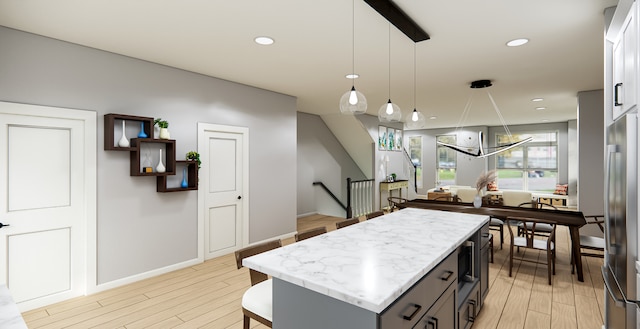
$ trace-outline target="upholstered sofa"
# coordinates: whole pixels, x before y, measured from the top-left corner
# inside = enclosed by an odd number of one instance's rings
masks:
[[[522,196],[516,199],[524,203],[533,200],[543,203],[550,204],[554,206],[566,206],[568,196],[566,195],[547,193],[529,192],[531,196],[525,201]],[[451,185],[449,186],[444,186],[437,188],[430,188],[427,192],[443,191],[450,192],[452,196],[457,196],[459,188],[464,190],[463,195],[468,196],[471,189],[475,190],[475,187],[460,185]],[[496,191],[483,191],[483,195],[487,196],[488,195],[494,196],[497,198],[503,198],[503,195],[506,190],[500,190]],[[417,198],[428,199],[427,195],[418,195]],[[461,200],[464,202],[472,202],[468,200]],[[510,190],[508,191],[519,192],[515,190]]]

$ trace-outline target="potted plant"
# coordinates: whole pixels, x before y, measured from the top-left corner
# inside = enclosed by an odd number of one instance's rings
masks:
[[[164,120],[160,118],[156,118],[154,121],[154,125],[157,125],[160,129],[159,134],[159,138],[162,139],[169,139],[170,135],[168,129],[168,121]]]
[[[200,156],[198,152],[194,151],[190,151],[186,153],[186,160],[189,161],[196,161],[197,163],[198,169],[200,169],[201,163]]]

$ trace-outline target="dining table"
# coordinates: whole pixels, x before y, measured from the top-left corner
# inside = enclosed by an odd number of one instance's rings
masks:
[[[414,199],[403,202],[395,203],[395,206],[399,208],[407,208],[407,207],[447,211],[485,215],[505,220],[509,217],[520,217],[552,221],[559,225],[567,226],[570,234],[573,261],[576,266],[577,277],[580,282],[584,282],[584,278],[580,246],[580,236],[579,229],[587,223],[583,213],[579,211],[558,209],[542,209],[530,207],[521,207],[505,206],[500,204],[484,203],[479,207],[475,207],[470,203],[468,203],[434,200]]]

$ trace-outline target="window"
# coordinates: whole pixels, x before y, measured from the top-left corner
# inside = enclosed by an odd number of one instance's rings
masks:
[[[436,175],[437,179],[436,186],[454,185],[456,180],[456,173],[457,163],[456,159],[457,155],[455,150],[442,146],[438,145],[436,146],[437,160],[436,168],[437,172]],[[449,144],[456,145],[456,135],[442,135],[436,137],[438,141]]]
[[[557,184],[558,170],[558,160],[557,153],[558,149],[557,138],[557,132],[540,132],[528,134],[513,134],[513,140],[521,140],[530,137],[534,138],[530,142],[526,143],[521,146],[496,154],[496,165],[498,180],[500,189],[511,189],[553,193]],[[497,134],[496,139],[498,145],[504,145],[511,142],[507,134]]]
[[[409,137],[409,155],[412,162],[416,169],[416,180],[417,188],[423,188],[422,173],[422,136],[415,136],[413,137]]]

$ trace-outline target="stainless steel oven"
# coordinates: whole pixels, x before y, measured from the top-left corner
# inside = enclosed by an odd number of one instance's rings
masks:
[[[458,257],[458,283],[460,287],[466,283],[473,283],[477,276],[475,272],[475,241],[465,241],[462,245],[459,250]]]

